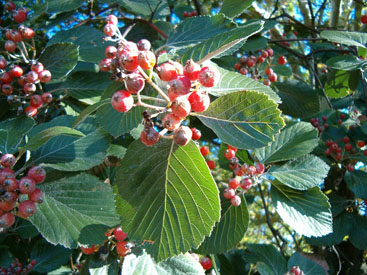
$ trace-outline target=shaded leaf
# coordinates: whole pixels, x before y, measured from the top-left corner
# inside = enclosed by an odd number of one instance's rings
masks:
[[[326,63],[326,65],[334,69],[342,70],[347,71],[361,69],[362,67],[367,65],[367,61],[359,59],[354,56],[348,55],[347,56],[343,55],[344,56],[336,56],[332,58],[329,59]]]
[[[347,171],[344,177],[345,182],[346,182],[349,189],[352,190],[356,197],[363,199],[367,199],[367,173],[364,171],[360,170],[356,170],[352,172]]]
[[[255,92],[236,92],[222,96],[210,104],[209,108],[204,112],[195,114],[205,125],[214,131],[223,142],[241,149],[251,149],[261,147],[266,145],[273,140],[273,136],[283,127],[284,123],[276,104],[265,95]]]
[[[350,46],[355,46],[359,47],[366,48],[367,40],[367,34],[365,33],[356,32],[340,31],[329,30],[325,30],[321,32],[321,37],[335,43],[338,43]]]
[[[114,196],[110,186],[93,176],[83,173],[40,185],[38,186],[45,194],[43,203],[37,205],[37,212],[29,219],[44,237],[48,241],[53,244],[61,244],[66,247],[71,248],[75,248],[80,244],[86,246],[90,246],[94,244],[101,244],[106,238],[104,234],[107,229],[112,227],[119,223],[119,219],[115,212],[114,200]]]
[[[311,152],[318,144],[318,133],[316,129],[309,123],[303,122],[299,122],[295,124],[284,129],[278,134],[274,136],[274,141],[269,144],[270,145],[262,148],[255,149],[255,154],[258,159],[261,163],[268,163],[282,161],[300,157]]]
[[[351,82],[353,72],[350,72],[341,70],[335,71],[336,70],[331,70],[328,74],[327,80],[324,87],[326,95],[331,98],[339,98],[344,97],[353,93],[354,91],[350,86],[350,80]]]
[[[273,181],[271,192],[272,201],[280,217],[298,233],[307,237],[313,236],[317,237],[326,235],[332,231],[332,220],[330,208],[330,205],[327,198],[318,187],[316,187],[303,191],[290,188],[278,182]]]
[[[115,182],[118,188],[118,193],[116,197],[118,213],[122,216],[122,227],[128,232],[130,237],[138,241],[151,240],[146,248],[148,253],[158,261],[160,261],[199,246],[205,236],[210,234],[215,222],[219,220],[220,214],[220,206],[218,190],[213,178],[197,146],[192,142],[185,146],[178,146],[171,140],[161,140],[155,145],[151,147],[144,146],[139,140],[132,142],[117,172]]]
[[[220,12],[231,18],[235,17],[241,14],[246,9],[252,5],[253,0],[244,0],[246,1],[240,0],[224,0],[222,4]]]
[[[288,77],[292,76],[292,71],[290,67],[283,65],[276,65],[272,67],[271,67],[276,74],[279,75]]]
[[[221,274],[232,275],[244,274],[248,274],[250,269],[250,264],[245,258],[245,254],[243,249],[234,249],[222,254],[216,254],[215,256],[215,260],[218,268],[221,272]]]
[[[68,11],[72,11],[80,7],[84,2],[85,1],[79,0],[64,0],[62,1],[48,1],[48,12],[52,12],[59,13]]]
[[[319,265],[314,261],[301,255],[301,254],[297,252],[292,255],[288,261],[288,267],[289,271],[293,266],[299,266],[302,271],[306,274],[319,275],[325,275],[325,271],[323,267]]]
[[[111,100],[109,99],[105,99],[96,103],[85,108],[75,120],[73,123],[73,128],[75,127],[83,121],[90,115],[94,112],[98,110],[101,106],[105,105],[110,104]]]

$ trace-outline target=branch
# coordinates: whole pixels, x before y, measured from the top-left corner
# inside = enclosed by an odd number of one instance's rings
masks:
[[[332,104],[330,100],[326,94],[325,91],[324,87],[319,77],[312,66],[310,65],[309,64],[309,68],[312,72],[315,77],[316,80],[322,90],[324,96],[330,108],[330,109],[334,109]]]
[[[299,25],[305,28],[306,28],[312,32],[317,33],[319,33],[319,31],[313,28],[308,26],[297,20],[293,17],[288,14],[283,10],[283,14],[279,17],[286,17],[290,19]]]
[[[313,13],[313,11],[312,4],[310,0],[307,1],[311,17],[312,25],[313,29],[315,25],[315,17]]]
[[[331,22],[330,24],[331,28],[337,28],[339,19],[340,12],[341,0],[334,0],[330,3],[332,3],[332,7]]]
[[[315,14],[315,19],[321,11],[323,11],[328,0],[324,0],[322,4]]]
[[[170,100],[168,96],[161,90],[159,86],[154,83],[151,79],[144,71],[144,70],[139,67],[138,68],[138,69],[141,75],[145,78],[146,82],[148,82],[162,97],[164,99],[169,103],[170,103]]]

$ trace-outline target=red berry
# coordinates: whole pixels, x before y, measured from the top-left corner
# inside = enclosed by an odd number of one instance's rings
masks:
[[[149,40],[145,39],[142,39],[136,43],[137,46],[139,51],[149,51],[151,48],[151,44]]]
[[[106,58],[102,60],[101,60],[99,64],[99,67],[101,71],[105,72],[109,72],[111,68],[111,60],[110,58]]]
[[[367,15],[363,15],[362,17],[361,15],[361,23],[363,24],[367,24]]]
[[[255,166],[256,170],[256,174],[260,174],[264,173],[265,169],[265,166],[264,165],[260,163],[256,163]]]
[[[248,59],[247,64],[247,65],[250,69],[252,67],[256,64],[256,60],[252,59]]]
[[[266,51],[262,51],[261,54],[262,57],[267,58],[269,55],[270,54]]]
[[[183,13],[183,17],[191,17],[191,13],[187,12],[189,11],[184,11]]]
[[[361,140],[359,141],[358,142],[358,147],[362,148],[363,147],[365,146],[365,142]]]
[[[348,143],[350,140],[348,136],[345,136],[343,139],[344,144],[345,143]]]
[[[34,37],[35,33],[33,29],[31,28],[27,27],[25,28],[21,31],[23,38],[28,39],[32,39]]]
[[[198,80],[200,71],[201,71],[201,67],[191,59],[187,61],[183,69],[183,72],[185,76],[186,76],[192,81]]]
[[[177,129],[174,130],[174,133],[173,138],[176,144],[181,145],[179,146],[184,146],[188,144],[192,138],[192,132],[190,128],[186,126],[182,126]]]
[[[332,140],[328,140],[324,143],[327,144],[325,145],[329,147],[333,145],[333,141]]]
[[[5,69],[7,65],[7,63],[4,57],[0,55],[0,69]]]
[[[257,62],[259,63],[263,63],[265,60],[266,59],[262,56],[258,56],[257,58]]]
[[[278,63],[281,65],[285,65],[287,62],[287,60],[285,56],[280,56],[278,59]]]
[[[23,89],[26,94],[30,94],[35,92],[37,88],[35,84],[34,83],[30,83],[26,82],[23,87]]]
[[[230,188],[227,188],[223,190],[223,197],[227,199],[230,199],[235,196],[235,190]]]
[[[340,113],[340,119],[343,119],[341,120],[345,119],[346,115],[342,113],[341,115]]]
[[[201,154],[204,156],[208,155],[210,151],[208,147],[206,146],[202,146],[200,149]]]
[[[200,264],[201,264],[204,270],[210,270],[208,269],[212,268],[212,262],[210,258],[206,257],[205,257],[200,260]]]
[[[341,125],[342,124],[342,120],[340,118],[337,122],[338,125]]]
[[[15,42],[21,42],[23,39],[21,32],[14,30],[12,30],[11,33],[11,40]]]
[[[128,234],[123,231],[121,227],[122,226],[120,226],[116,228],[113,233],[114,237],[117,241],[124,241],[127,237]]]
[[[28,194],[28,199],[34,202],[38,203],[42,203],[44,200],[43,196],[44,196],[42,191],[40,189],[36,188],[32,193]]]
[[[141,133],[140,139],[142,143],[143,143],[148,146],[151,146],[157,143],[159,139],[159,133],[152,127],[147,127],[149,128],[145,128]]]
[[[239,74],[246,75],[248,74],[248,70],[245,68],[241,68],[239,72],[241,73]]]
[[[33,215],[36,211],[36,206],[34,202],[30,200],[26,200],[20,203],[18,208],[19,210],[19,214],[22,216],[27,218],[28,217]]]
[[[234,172],[236,176],[242,177],[244,174],[244,173],[240,167],[238,167],[234,169]]]
[[[169,113],[165,115],[165,116],[162,120],[162,124],[164,128],[168,129],[169,131],[173,131],[178,128],[181,123],[182,120],[178,117],[171,113]]]
[[[157,67],[157,71],[159,76],[162,81],[170,81],[178,76],[177,70],[176,69],[174,65],[170,63],[164,63]]]
[[[118,21],[118,19],[115,15],[111,14],[107,16],[106,21],[106,22],[110,24],[117,25]]]
[[[239,187],[240,183],[236,178],[231,178],[233,179],[230,179],[228,184],[229,188],[233,189],[235,190]]]
[[[16,158],[15,157],[13,154],[4,154],[1,158],[0,160],[0,164],[4,167],[8,168],[13,166],[15,163]]]
[[[322,120],[325,121],[327,121],[328,117],[326,116],[322,116]]]
[[[89,248],[87,247],[83,248],[85,247],[81,247],[82,252],[87,255],[93,254],[96,250],[96,249],[95,245],[93,245]]]
[[[41,183],[45,180],[46,176],[46,172],[42,167],[38,166],[32,166],[34,167],[30,168],[27,174],[27,177],[29,177],[33,179],[36,183],[36,184]]]
[[[277,74],[275,73],[268,75],[268,79],[272,82],[276,82],[277,80]]]
[[[271,81],[268,79],[264,79],[263,84],[267,86],[270,86],[271,85]]]
[[[15,218],[14,214],[7,212],[9,213],[5,213],[0,216],[0,228],[5,228],[10,227],[14,224],[15,220]]]
[[[213,170],[215,167],[215,162],[212,160],[207,160],[206,162],[209,168],[209,169]]]
[[[17,201],[18,197],[18,193],[17,193],[13,191],[8,191],[4,193],[3,193],[1,197],[3,201],[10,203],[15,202]]]
[[[187,117],[189,114],[191,110],[191,106],[189,101],[186,97],[180,96],[173,101],[173,102],[171,106],[172,114],[173,114],[177,117],[182,119]]]
[[[13,17],[14,21],[18,23],[22,23],[26,20],[27,14],[27,13],[22,10],[18,9],[18,10],[13,12]]]
[[[30,177],[24,177],[20,179],[18,184],[19,188],[19,191],[23,194],[29,194],[33,192],[36,188],[36,184],[34,180]]]
[[[119,256],[123,257],[127,255],[130,251],[130,250],[127,246],[128,243],[124,241],[119,241],[121,242],[118,242],[116,246],[116,250]]]
[[[4,84],[1,86],[1,90],[4,95],[8,96],[8,95],[12,94],[13,90],[13,86],[10,84]]]
[[[23,70],[20,66],[16,65],[15,65],[13,66],[12,66],[9,72],[11,76],[17,78],[21,76],[22,74],[23,76]]]
[[[138,61],[141,68],[145,70],[149,70],[153,68],[155,66],[156,62],[156,58],[155,54],[151,51],[140,51],[138,55]]]
[[[16,205],[15,202],[12,202],[0,201],[0,210],[7,212],[8,212],[14,209]]]
[[[324,155],[330,155],[332,151],[331,150],[330,148],[327,148],[324,153],[326,154]]]
[[[241,64],[240,63],[236,63],[234,66],[234,69],[238,71],[241,69]]]
[[[238,149],[235,147],[228,144],[227,147],[227,149],[230,149],[235,151],[236,153]]]
[[[137,51],[124,51],[120,56],[119,62],[124,69],[131,72],[136,71],[139,66],[138,56],[139,52]]]
[[[30,99],[30,102],[31,106],[35,107],[36,108],[40,108],[42,106],[43,102],[41,96],[37,95],[33,95]]]
[[[366,156],[367,156],[367,150],[366,148],[363,152],[363,155]]]
[[[37,113],[37,111],[38,113],[37,108],[34,107],[30,105],[31,106],[27,106],[25,109],[25,112],[26,116],[30,117],[34,117]]]
[[[7,178],[3,180],[3,184],[6,190],[9,191],[16,191],[18,188],[18,181],[14,178]]]
[[[191,110],[197,112],[203,112],[208,109],[208,108],[210,104],[210,98],[207,92],[199,91],[193,91],[188,98],[189,101],[191,106]]]
[[[118,90],[120,91],[115,92],[112,97],[111,100],[112,107],[117,111],[120,112],[126,112],[130,110],[133,106],[134,104],[134,100],[130,93],[126,91],[122,90]]]
[[[345,146],[345,150],[350,151],[352,148],[352,144],[348,143],[346,144],[345,144],[344,148]]]
[[[238,207],[241,203],[241,198],[239,196],[235,195],[235,196],[231,198],[231,204],[236,207]]]
[[[113,24],[106,24],[104,27],[104,31],[105,35],[110,36],[116,35],[115,34],[117,31],[117,26]]]
[[[50,103],[51,101],[52,103],[53,96],[52,98],[52,94],[47,92],[48,93],[43,93],[41,97],[43,102],[46,104]]]
[[[9,1],[5,3],[5,6],[4,6],[7,11],[11,11],[16,9],[16,5],[11,1]]]
[[[32,71],[30,71],[25,75],[26,77],[27,82],[31,83],[35,83],[39,78],[37,73],[31,70]]]
[[[227,149],[224,153],[224,157],[229,160],[233,158],[233,156],[234,158],[236,153],[235,151],[231,149]]]
[[[219,82],[220,78],[220,74],[216,67],[212,66],[213,67],[204,66],[200,71],[198,77],[199,82],[204,86],[207,87],[212,87],[216,85]]]
[[[354,171],[354,165],[350,164],[347,165],[347,170],[350,172]]]
[[[292,274],[293,275],[301,275],[302,272],[300,268],[298,267],[300,266],[293,266],[290,271]]]
[[[168,86],[169,86],[168,91],[172,93],[172,92],[179,96],[188,94],[190,92],[191,84],[190,80],[187,76],[181,75],[180,75],[176,78],[174,79],[169,81]]]
[[[191,11],[191,15],[190,13],[191,17],[199,15],[198,14],[196,10]]]
[[[1,183],[7,178],[15,178],[15,175],[13,170],[9,168],[3,168],[1,169],[0,167],[0,183]]]
[[[192,134],[192,139],[195,140],[199,140],[201,137],[201,131],[195,128],[191,128]]]
[[[113,46],[107,46],[105,50],[105,54],[106,58],[109,58],[110,59],[115,57],[117,52],[117,48]]]
[[[266,50],[269,56],[272,56],[274,52],[272,48],[270,48],[266,49]]]
[[[140,92],[144,89],[145,84],[145,80],[144,79],[140,74],[136,73],[130,73],[132,74],[128,74],[125,79],[125,85],[127,90],[131,93],[136,94]]]
[[[37,62],[31,65],[31,70],[37,73],[38,74],[45,69],[44,68],[44,67],[42,63],[41,62]]]
[[[11,40],[7,40],[4,45],[5,50],[9,52],[14,52],[16,48],[16,44],[15,42]]]
[[[243,178],[240,183],[240,185],[242,189],[249,190],[251,188],[252,184],[252,180],[249,178]]]

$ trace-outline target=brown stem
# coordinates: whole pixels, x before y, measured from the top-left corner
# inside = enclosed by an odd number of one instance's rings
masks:
[[[151,86],[161,95],[163,99],[165,99],[167,103],[170,103],[170,100],[168,96],[161,90],[159,86],[154,83],[144,71],[142,68],[138,67],[138,69],[140,73]]]

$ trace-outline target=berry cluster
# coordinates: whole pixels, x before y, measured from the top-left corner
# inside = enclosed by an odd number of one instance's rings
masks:
[[[205,157],[205,156],[209,155],[210,151],[208,146],[202,146],[200,149],[201,154]],[[206,160],[206,162],[210,170],[213,170],[215,167],[215,161],[211,160]]]
[[[265,166],[260,163],[256,163],[255,166],[246,164],[246,163],[240,165],[238,158],[236,156],[237,148],[229,145],[224,153],[224,157],[229,160],[229,166],[233,171],[236,176],[228,181],[228,187],[223,190],[223,197],[231,200],[231,204],[234,206],[238,206],[241,204],[241,200],[240,195],[247,191],[252,187],[254,183],[258,183],[261,179],[265,171]],[[237,189],[241,186],[241,190]]]
[[[201,66],[192,60],[188,60],[184,66],[172,60],[155,67],[159,77],[163,82],[167,82],[167,93],[161,90],[151,79],[153,69],[156,65],[156,57],[154,53],[150,51],[151,45],[149,41],[144,38],[137,43],[126,41],[121,35],[117,26],[117,18],[113,15],[109,15],[104,30],[108,40],[117,42],[116,46],[108,46],[105,52],[106,58],[100,62],[100,67],[102,71],[112,71],[114,79],[125,83],[126,90],[119,90],[114,93],[111,100],[112,107],[119,112],[126,112],[135,106],[141,106],[160,111],[153,116],[148,111],[144,112],[144,130],[142,131],[140,139],[145,145],[150,146],[154,145],[162,135],[166,138],[173,138],[178,145],[185,146],[192,138],[192,133],[189,127],[180,125],[191,112],[203,112],[210,106],[210,98],[205,88],[213,87],[218,83],[220,76],[219,71],[213,66]],[[168,102],[166,107],[152,105],[142,102],[142,97],[140,93],[144,88],[147,81],[160,95],[164,99],[154,99]],[[154,118],[163,112],[167,112],[162,119],[159,125],[163,130],[159,134],[154,123]],[[136,95],[138,101],[135,105],[132,94]],[[144,72],[149,70],[149,76]],[[167,132],[172,133],[164,136]]]
[[[36,260],[31,260],[28,264],[24,264],[24,265],[17,259],[15,259],[8,268],[0,268],[0,275],[11,275],[26,274],[31,271],[36,264],[37,263]]]
[[[202,266],[204,270],[208,270],[212,268],[212,262],[210,258],[208,257],[204,257],[200,259],[200,263]]]
[[[239,59],[239,63],[234,64],[234,68],[238,71],[243,75],[250,75],[252,79],[258,80],[264,78],[263,83],[268,86],[273,82],[277,82],[277,74],[271,69],[271,65],[273,58],[274,53],[273,49],[269,48],[260,52],[259,52],[258,56],[251,55],[247,57],[243,56]],[[285,65],[287,62],[286,56],[280,56],[278,59],[278,63],[281,65]],[[267,60],[267,67],[262,71],[263,63]],[[261,74],[265,73],[264,76]]]
[[[187,18],[197,16],[198,14],[196,10],[194,10],[190,12],[188,11],[184,11],[182,15],[184,16],[182,17],[189,17]]]
[[[300,268],[299,266],[293,266],[289,272],[285,273],[285,275],[304,275],[304,273]]]
[[[310,122],[319,132],[320,133],[322,132],[329,127],[328,118],[327,116],[322,116],[320,121],[320,118],[312,118],[311,117]],[[341,113],[338,120],[337,119],[337,124],[340,125],[342,124],[346,117],[347,116],[343,113]]]
[[[35,60],[30,59],[28,52],[29,50],[33,50],[34,47],[22,41],[32,39],[35,35],[34,30],[22,24],[13,29],[3,29],[4,35],[7,40],[5,41],[4,48],[7,52],[6,57],[0,55],[0,89],[3,95],[7,96],[8,102],[20,102],[25,105],[28,100],[30,104],[24,110],[27,116],[35,116],[39,108],[45,103],[50,103],[52,100],[52,95],[49,93],[43,93],[41,96],[36,94],[37,86],[41,83],[48,83],[51,79],[51,75],[50,71],[44,69],[43,64]],[[26,18],[27,11],[23,8],[16,10],[15,4],[10,1],[5,4],[5,6],[8,11],[13,12],[14,21],[21,24]]]
[[[13,225],[15,221],[14,213],[17,208],[17,215],[24,218],[31,216],[36,212],[36,203],[43,203],[43,193],[40,189],[36,188],[36,184],[42,183],[47,175],[43,167],[35,166],[29,169],[27,175],[18,180],[16,179],[14,171],[10,168],[15,164],[15,157],[11,154],[5,154],[0,158],[0,163],[3,168],[0,168],[0,229],[4,229]],[[20,200],[23,195],[27,195],[28,199],[26,200]]]

